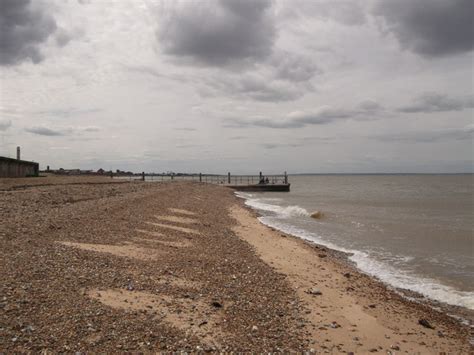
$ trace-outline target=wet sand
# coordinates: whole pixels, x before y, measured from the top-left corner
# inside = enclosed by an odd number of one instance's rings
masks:
[[[407,301],[375,280],[357,272],[328,250],[282,234],[260,224],[252,211],[247,210],[231,191],[223,187],[204,184],[179,182],[165,183],[119,182],[105,178],[49,178],[0,180],[0,231],[1,253],[0,352],[118,351],[310,351],[328,353],[406,352],[411,353],[470,353],[469,329],[450,318],[425,306]],[[419,325],[419,319],[426,319],[435,329]]]

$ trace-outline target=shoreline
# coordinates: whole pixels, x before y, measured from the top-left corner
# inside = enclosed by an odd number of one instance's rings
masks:
[[[372,278],[383,284],[392,291],[404,297],[409,301],[428,306],[435,310],[442,312],[465,325],[474,324],[474,310],[468,308],[460,305],[451,304],[431,298],[429,295],[425,295],[420,292],[405,288],[398,287],[391,284],[387,281],[380,279],[377,275],[369,273],[358,267],[357,263],[349,258],[354,254],[349,251],[339,250],[313,240],[307,237],[296,235],[280,229],[276,226],[264,222],[260,219],[266,216],[260,212],[257,208],[247,204],[246,202],[248,198],[242,195],[236,194],[236,196],[239,200],[243,201],[242,206],[252,212],[261,224],[273,230],[303,241],[311,246],[317,246],[326,249],[337,259],[341,262],[351,267],[357,272]]]
[[[272,229],[260,223],[254,210],[250,210],[228,188],[189,182],[156,183],[126,182],[118,184],[106,179],[68,178],[46,178],[41,186],[34,180],[0,181],[0,217],[5,221],[0,232],[3,283],[0,290],[3,296],[0,303],[0,350],[8,352],[121,351],[245,351],[259,352],[278,351],[351,352],[467,353],[473,350],[469,341],[469,328],[425,306],[408,301],[368,275],[362,274],[344,263],[342,254]],[[418,319],[425,319],[436,329],[429,329],[419,324]]]
[[[324,349],[335,349],[334,340],[347,344],[356,339],[356,344],[363,344],[356,348],[355,352],[383,351],[380,346],[389,352],[399,348],[410,353],[429,353],[443,351],[435,345],[446,335],[446,329],[452,328],[464,329],[467,342],[468,340],[468,327],[445,313],[434,309],[429,305],[412,301],[376,278],[360,271],[347,257],[346,253],[328,248],[292,235],[282,232],[258,221],[259,213],[240,200],[240,206],[263,228],[259,228],[250,220],[245,221],[253,228],[259,229],[259,233],[270,239],[262,244],[257,240],[244,238],[257,248],[257,253],[279,271],[287,275],[302,298],[311,305],[309,309],[316,309],[327,292],[333,302],[340,297],[330,315],[322,320],[319,316],[311,321],[319,326],[313,336],[318,337],[322,331],[328,341]],[[338,319],[336,328],[352,328],[349,319],[353,320],[359,316],[357,326],[349,330],[350,335],[356,333],[369,334],[378,333],[377,337],[357,336],[353,337],[345,335],[335,337],[330,328],[333,323],[327,320],[331,318]],[[275,243],[279,245],[277,249],[292,250],[293,254],[287,264],[279,263],[278,251],[269,252],[265,250]],[[303,260],[307,263],[314,263],[312,271],[308,271],[304,264],[292,269],[291,265],[296,260]],[[329,286],[325,285],[326,279],[321,277],[320,269],[330,270],[328,277],[332,282]],[[436,329],[426,329],[417,322],[422,319],[427,319]],[[315,287],[322,295],[308,296],[308,291]],[[323,307],[331,307],[330,302]],[[354,314],[354,305],[358,308]],[[294,275],[305,275],[300,278]],[[444,330],[439,324],[444,324]],[[354,286],[354,279],[358,279]],[[456,352],[452,348],[450,352]]]

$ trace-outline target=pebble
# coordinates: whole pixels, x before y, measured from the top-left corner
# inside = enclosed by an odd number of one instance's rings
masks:
[[[315,288],[312,288],[308,290],[305,292],[312,295],[322,295],[322,293],[319,289]]]
[[[431,329],[435,329],[435,327],[426,319],[419,319],[418,323],[424,327],[427,328]]]

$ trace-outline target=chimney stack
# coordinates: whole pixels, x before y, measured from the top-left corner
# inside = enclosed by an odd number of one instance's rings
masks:
[[[17,150],[17,160],[20,160],[21,156],[20,155],[20,148],[18,145]]]

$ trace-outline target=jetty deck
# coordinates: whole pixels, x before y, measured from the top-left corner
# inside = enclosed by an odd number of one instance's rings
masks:
[[[213,174],[204,174],[200,173],[186,174],[179,173],[177,174],[172,174],[168,173],[164,174],[148,173],[143,172],[142,174],[131,176],[113,176],[114,178],[129,179],[140,179],[144,181],[154,181],[158,182],[175,181],[194,181],[204,183],[219,185],[241,191],[258,191],[263,192],[267,191],[282,192],[289,192],[291,185],[288,180],[288,176],[286,172],[280,175],[265,175],[260,172],[259,175],[232,175],[230,172],[225,175]]]

